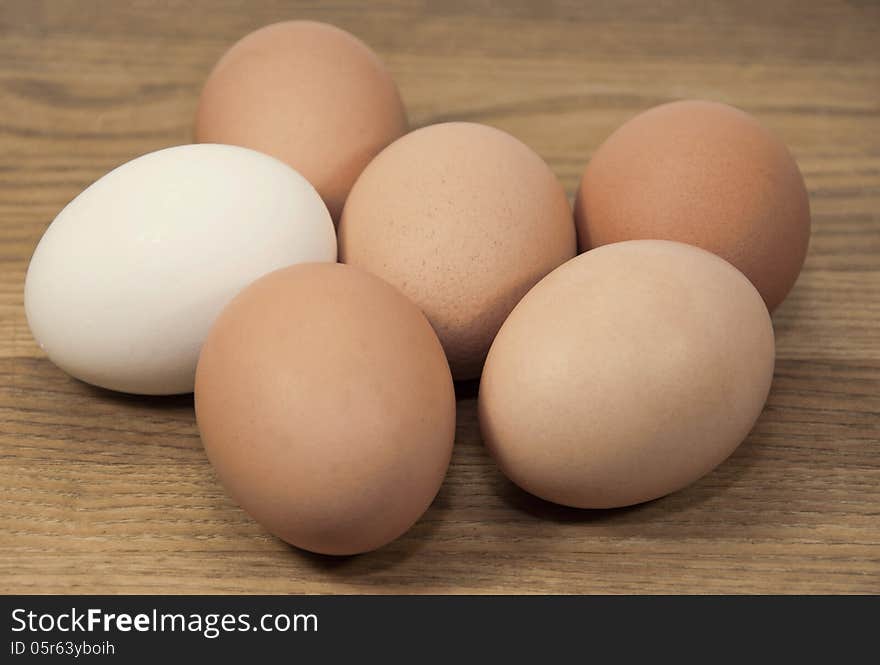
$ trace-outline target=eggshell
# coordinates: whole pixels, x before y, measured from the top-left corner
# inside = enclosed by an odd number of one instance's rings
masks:
[[[579,508],[611,508],[646,501],[683,488],[725,460],[746,436],[763,408],[773,376],[774,342],[770,317],[756,289],[740,272],[715,255],[689,245],[647,239],[607,245],[578,256],[549,274],[522,299],[498,333],[487,359],[479,391],[479,417],[484,440],[505,474],[520,487],[544,499]]]
[[[471,123],[446,123],[415,130],[388,147],[366,168],[352,190],[339,227],[340,260],[375,273],[399,288],[423,310],[439,335],[456,380],[478,377],[493,336],[516,303],[541,277],[576,253],[576,239],[571,211],[564,190],[543,160],[520,141],[498,129]]]
[[[289,21],[266,26],[242,38],[225,53],[212,71],[202,91],[195,122],[195,141],[235,144],[259,150],[287,162],[306,177],[323,197],[333,217],[336,221],[353,182],[373,156],[407,130],[405,110],[393,80],[375,53],[354,36],[334,26],[310,21]]]
[[[341,264],[305,264],[274,272],[249,286],[221,313],[204,346],[198,366],[195,395],[196,414],[205,449],[224,486],[235,500],[270,532],[301,548],[327,554],[352,554],[375,549],[402,535],[423,513],[437,493],[450,460],[455,428],[455,398],[450,372],[438,340],[423,314],[398,291],[377,277]]]
[[[25,285],[25,310],[33,336],[55,364],[83,381],[114,390],[147,394],[166,394],[191,392],[199,348],[217,313],[239,289],[265,273],[299,261],[334,261],[337,255],[334,229],[324,203],[306,180],[282,162],[246,148],[220,145],[183,145],[144,155],[115,169],[91,185],[60,212],[42,237],[30,262]]]
[[[595,153],[582,177],[575,212],[581,250],[630,239],[665,239],[691,243],[717,254],[737,267],[754,283],[771,311],[783,301],[797,279],[806,255],[810,232],[809,198],[799,168],[784,144],[748,114],[724,104],[702,101],[682,101],[658,106],[637,116],[616,130]]]

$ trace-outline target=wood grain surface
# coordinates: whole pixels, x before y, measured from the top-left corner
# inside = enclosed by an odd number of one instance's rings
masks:
[[[880,2],[863,1],[597,2],[256,2],[1,0],[0,5],[0,524],[0,592],[440,592],[781,592],[880,592],[880,39]],[[551,505],[519,491],[500,475],[482,447],[476,419],[476,385],[460,385],[456,450],[448,477],[432,508],[407,535],[376,553],[338,560],[299,552],[267,534],[224,495],[201,449],[190,396],[152,399],[111,394],[70,379],[46,359],[29,336],[21,291],[29,257],[46,226],[69,200],[112,167],[148,151],[189,141],[199,88],[216,58],[241,35],[271,21],[305,17],[329,21],[358,34],[381,54],[397,79],[414,127],[455,118],[489,123],[519,136],[551,163],[571,195],[589,155],[613,128],[642,109],[677,98],[702,97],[733,103],[754,114],[789,144],[807,180],[813,213],[813,236],[806,266],[794,291],[774,316],[779,356],[768,406],[747,441],[720,468],[682,492],[632,509],[581,512]]]

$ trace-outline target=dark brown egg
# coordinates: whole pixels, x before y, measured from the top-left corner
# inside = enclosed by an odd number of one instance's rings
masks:
[[[664,239],[690,243],[717,254],[737,267],[753,282],[771,311],[782,302],[797,279],[806,255],[810,233],[810,209],[803,178],[786,146],[748,114],[724,104],[702,101],[683,101],[658,106],[635,117],[616,130],[596,151],[582,178],[576,202],[575,214],[581,251],[619,241],[637,239]]]

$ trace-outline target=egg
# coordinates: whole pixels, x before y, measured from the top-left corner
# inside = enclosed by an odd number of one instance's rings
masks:
[[[763,408],[773,378],[774,338],[770,317],[758,292],[744,275],[716,255],[683,243],[645,239],[606,245],[576,257],[546,276],[520,302],[500,330],[489,353],[479,389],[478,412],[484,442],[508,478],[527,491],[549,501],[580,508],[613,508],[651,500],[687,486],[726,459],[747,435]]]
[[[398,291],[379,278],[342,264],[302,264],[271,273],[242,291],[219,316],[204,345],[198,365],[195,394],[196,415],[205,449],[220,479],[232,497],[271,533],[300,548],[326,554],[354,554],[376,549],[403,534],[428,508],[441,484],[451,456],[455,427],[455,396],[450,372],[438,339],[422,313]]]
[[[25,282],[25,311],[33,336],[54,364],[80,380],[112,390],[146,394],[191,393],[200,345],[219,311],[238,290],[265,273],[300,261],[336,261],[335,231],[327,209],[313,187],[295,171],[278,160],[246,148],[221,145],[184,145],[149,153],[120,166],[95,182],[65,207],[46,230],[31,259]]]
[[[704,101],[681,101],[655,107],[631,119],[612,134],[594,154],[583,175],[576,200],[575,213],[581,250],[630,239],[664,239],[690,243],[715,253],[732,263],[753,282],[771,311],[782,302],[794,284],[804,262],[810,235],[810,212],[807,192],[799,168],[784,144],[748,114],[727,105]]]
[[[210,74],[201,93],[195,123],[195,141],[235,144],[259,150],[283,160],[305,176],[318,190],[336,221],[353,182],[373,156],[407,130],[406,114],[395,83],[374,51],[352,35],[331,25],[309,21],[289,21],[266,26],[242,38],[223,55]]]
[[[427,126],[402,137],[379,154],[362,173],[351,192],[339,226],[340,260],[377,274],[399,288],[424,311],[443,344],[455,379],[469,379],[478,376],[495,333],[519,299],[543,276],[575,254],[576,240],[572,214],[563,188],[544,161],[527,146],[503,131],[479,124],[458,122]]]

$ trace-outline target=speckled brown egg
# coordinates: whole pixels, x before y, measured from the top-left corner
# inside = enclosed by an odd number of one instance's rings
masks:
[[[285,161],[310,181],[324,199],[333,219],[337,221],[350,187],[372,157],[407,130],[406,115],[396,85],[375,52],[352,35],[334,26],[310,21],[289,21],[266,26],[242,38],[225,53],[212,71],[202,91],[195,122],[196,142],[233,144],[255,149]]]
[[[704,101],[681,101],[655,107],[631,119],[612,134],[594,154],[582,178],[576,201],[575,213],[581,250],[630,239],[667,239],[693,244],[720,255],[741,270],[755,285],[771,311],[781,303],[795,283],[804,261],[810,236],[810,212],[807,192],[799,168],[784,144],[748,114],[727,105]]]
[[[450,460],[455,428],[455,397],[450,372],[439,341],[423,314],[390,284],[353,267],[337,264],[300,264],[268,274],[245,289],[220,314],[203,347],[196,372],[195,401],[197,420],[207,454],[228,493],[267,530],[299,548],[326,554],[354,554],[378,548],[401,535],[423,514],[437,493]]]
[[[479,124],[457,122],[429,126],[410,133],[389,146],[370,163],[353,187],[339,226],[340,260],[373,272],[398,287],[425,312],[444,346],[455,380],[478,377],[494,334],[522,295],[544,275],[576,253],[576,240],[572,214],[563,188],[544,161],[526,145],[503,131]]]
[[[478,408],[483,439],[505,474],[520,487],[544,499],[578,508],[609,508],[639,503],[673,492],[700,478],[729,456],[747,435],[762,410],[772,380],[774,361],[774,336],[767,309],[751,282],[726,261],[697,247],[668,241],[642,240],[607,245],[578,256],[550,273],[523,298],[501,328],[488,355],[480,386]]]

